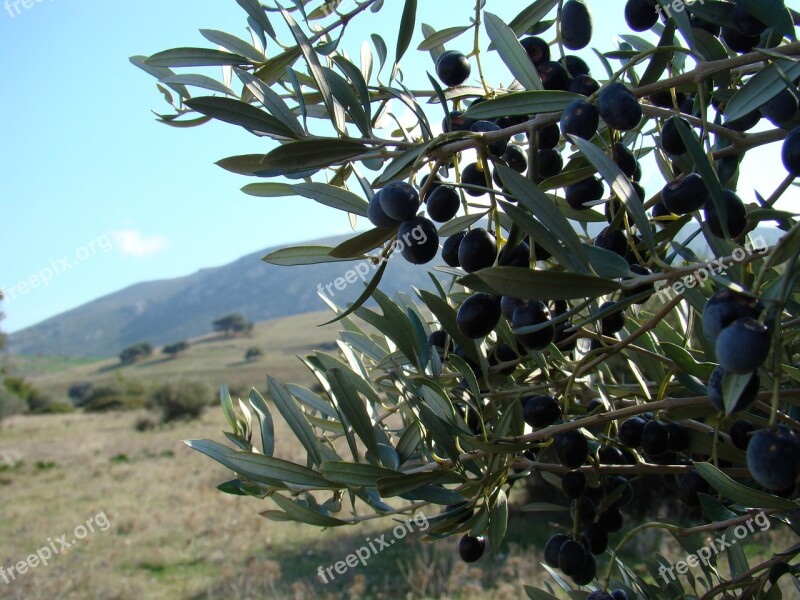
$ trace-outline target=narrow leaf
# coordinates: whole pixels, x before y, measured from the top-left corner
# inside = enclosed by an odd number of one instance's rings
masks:
[[[758,507],[766,509],[775,509],[796,510],[800,508],[800,504],[793,501],[766,493],[757,491],[736,482],[711,464],[703,462],[693,463],[698,472],[711,486],[725,497],[746,507]]]
[[[223,31],[204,29],[199,29],[200,33],[208,40],[223,47],[227,50],[235,54],[243,56],[257,63],[266,61],[265,55],[247,42],[235,36]]]
[[[355,158],[367,150],[366,146],[354,140],[330,138],[294,141],[281,145],[265,155],[244,155],[223,159],[217,162],[220,167],[236,173],[269,177],[303,172],[323,168],[339,162]]]
[[[257,390],[253,389],[250,391],[249,400],[251,405],[258,415],[261,425],[262,449],[265,456],[272,456],[274,453],[274,426],[271,414],[265,400]]]
[[[307,134],[295,115],[281,97],[260,79],[247,72],[240,69],[234,69],[237,75],[247,88],[250,93],[260,102],[269,113],[288,127],[297,134],[296,137],[305,137]]]
[[[649,219],[638,196],[629,179],[625,176],[617,165],[599,148],[590,142],[574,136],[569,136],[609,185],[628,210],[637,226],[640,235],[651,252],[655,252],[654,241]]]
[[[146,64],[157,67],[185,67],[208,66],[238,66],[247,65],[251,62],[239,55],[222,51],[204,48],[195,48],[186,47],[167,50],[155,54],[145,59]]]
[[[369,464],[357,464],[345,462],[331,461],[324,461],[320,468],[321,472],[330,480],[348,485],[374,487],[379,479],[395,476],[400,473],[387,468]]]
[[[349,379],[347,373],[340,369],[328,369],[327,378],[341,411],[347,419],[350,425],[369,451],[374,455],[378,454],[377,440],[372,423],[364,403],[353,384]]]
[[[417,7],[417,0],[406,0],[399,27],[399,31],[396,52],[395,65],[399,64],[401,59],[410,45],[411,40],[415,28]]]
[[[263,111],[251,105],[236,99],[212,96],[194,98],[186,101],[188,107],[200,113],[228,123],[241,126],[249,130],[276,135],[282,138],[289,138],[298,137],[284,123]]]
[[[276,38],[276,34],[271,24],[268,19],[264,8],[258,0],[236,0],[237,2],[247,13],[268,35],[274,39]]]
[[[329,115],[336,130],[340,133],[344,133],[344,126],[343,119],[339,119],[339,112],[337,112],[329,82],[326,77],[319,59],[308,38],[289,13],[284,9],[280,7],[280,11],[288,25],[307,64],[310,72],[317,85],[317,88],[321,94]]]
[[[331,250],[331,256],[343,259],[349,259],[357,257],[362,257],[366,253],[381,246],[395,235],[397,229],[389,228],[375,228],[358,235],[343,242]]]
[[[726,105],[725,110],[726,121],[730,121],[741,117],[759,108],[772,99],[787,88],[787,83],[780,73],[785,75],[786,79],[793,81],[800,77],[800,62],[788,60],[778,60],[761,70],[747,81],[734,95]]]
[[[284,460],[264,455],[239,451],[234,451],[226,458],[228,466],[237,472],[251,479],[257,480],[262,479],[272,479],[299,486],[336,489],[340,486],[329,481],[312,469]]]
[[[363,217],[367,217],[367,211],[368,203],[355,194],[344,189],[324,183],[311,182],[307,183],[297,184],[293,186],[294,192],[301,196],[314,200],[324,205],[339,209]]]
[[[570,102],[583,97],[570,92],[547,90],[532,91],[516,92],[504,95],[497,98],[476,104],[467,110],[464,116],[473,119],[491,119],[506,116],[523,116],[562,111]]]
[[[512,19],[509,24],[516,36],[520,36],[527,32],[534,27],[558,4],[558,0],[538,0],[531,4]]]
[[[318,511],[312,510],[293,501],[279,494],[273,494],[271,497],[286,513],[292,520],[316,526],[325,527],[333,527],[346,525],[349,523],[323,514]],[[267,516],[270,511],[265,511],[262,515]]]
[[[518,200],[520,204],[529,210],[569,249],[579,261],[586,265],[586,259],[581,242],[571,225],[549,197],[532,182],[512,169],[503,165],[498,164],[496,168],[500,175],[502,181],[508,189]]]
[[[508,503],[506,493],[501,489],[499,489],[489,516],[489,523],[488,536],[491,547],[495,553],[499,552],[500,546],[505,535],[508,521]]]
[[[272,182],[260,183],[249,184],[243,187],[242,191],[249,195],[259,197],[284,197],[294,195],[293,186],[290,184]]]
[[[339,258],[329,255],[333,248],[322,246],[296,246],[276,250],[264,256],[262,260],[269,264],[283,266],[287,266],[306,265],[348,261],[359,257],[347,258]]]
[[[451,40],[456,38],[465,32],[472,28],[472,26],[461,26],[459,27],[451,27],[436,32],[431,35],[426,37],[424,41],[420,43],[417,49],[423,51],[429,51],[440,45],[442,45]]]
[[[176,85],[185,85],[198,87],[232,96],[236,95],[231,89],[214,79],[205,75],[195,74],[178,74],[165,77],[160,80],[162,83]]]
[[[484,12],[484,16],[487,34],[496,48],[501,58],[514,76],[527,90],[542,90],[543,86],[538,74],[526,52],[520,44],[514,31],[499,17],[489,12]]]
[[[358,310],[365,302],[371,298],[373,293],[377,288],[382,278],[388,264],[388,262],[383,261],[372,279],[365,289],[356,301],[351,305],[346,310],[329,321],[322,324],[320,326],[328,325],[343,319]]]
[[[536,271],[515,267],[490,267],[460,279],[459,283],[471,289],[484,292],[524,299],[551,300],[566,300],[592,298],[609,294],[620,289],[618,282],[587,275],[549,271]]]
[[[317,465],[322,462],[322,453],[317,439],[311,426],[303,412],[294,400],[286,387],[272,377],[268,376],[269,393],[282,416],[306,450],[312,462]]]

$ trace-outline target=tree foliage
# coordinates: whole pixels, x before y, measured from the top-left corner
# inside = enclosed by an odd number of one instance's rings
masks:
[[[142,408],[147,404],[146,390],[141,383],[116,376],[112,381],[92,387],[81,400],[74,400],[75,406],[89,412],[103,412],[121,410],[132,410]]]
[[[252,330],[253,324],[245,319],[244,316],[238,313],[233,313],[214,320],[213,324],[213,330],[217,332],[224,332],[226,336],[230,336],[243,333],[248,333]]]
[[[616,47],[584,52],[605,72],[589,76],[580,57],[567,52],[584,49],[593,31],[585,9],[623,11],[622,3],[537,0],[509,19],[499,17],[511,3],[481,2],[465,7],[461,25],[438,30],[422,21],[416,0],[367,0],[339,10],[300,0],[289,8],[245,2],[251,39],[203,31],[221,49],[177,48],[130,60],[156,78],[171,110],[158,118],[171,127],[190,127],[219,119],[274,143],[266,153],[221,158],[219,167],[257,179],[243,188],[248,195],[275,198],[305,197],[376,225],[336,247],[303,246],[279,250],[263,260],[283,265],[365,260],[372,251],[383,262],[355,304],[332,308],[342,329],[339,354],[317,352],[302,359],[322,387],[317,392],[269,377],[269,398],[308,454],[300,465],[277,458],[270,406],[257,391],[235,405],[225,387],[220,397],[235,448],[202,439],[187,443],[237,474],[223,491],[273,500],[264,517],[330,527],[354,525],[374,516],[440,510],[427,534],[432,539],[455,534],[486,538],[492,551],[500,548],[506,531],[509,493],[516,482],[537,474],[567,494],[559,509],[570,512],[574,527],[565,533],[585,557],[578,572],[544,554],[554,581],[574,598],[583,585],[600,592],[622,589],[631,597],[781,597],[774,579],[778,563],[797,586],[797,544],[764,563],[750,564],[739,546],[726,550],[727,572],[705,563],[698,575],[661,581],[662,556],[646,557],[647,577],[617,559],[620,549],[645,530],[663,529],[685,548],[697,548],[697,534],[726,530],[762,510],[796,534],[799,387],[797,278],[800,229],[788,200],[800,174],[800,134],[786,135],[800,124],[797,108],[800,46],[794,33],[798,15],[779,1],[738,0],[672,3],[632,0],[625,4],[644,10],[648,36],[620,33]],[[629,479],[666,478],[702,522],[691,530],[666,520],[627,526],[606,553],[590,537],[616,531],[613,517],[629,500]],[[388,298],[378,287],[393,252],[420,264],[440,238],[447,238],[427,289]],[[359,65],[344,50],[348,24],[400,4],[403,9],[394,46],[377,32],[361,45]],[[754,202],[744,205],[740,173],[760,167],[750,150],[782,142],[785,180],[760,180]],[[456,195],[456,210],[437,228],[389,197],[430,201],[413,207],[434,219],[433,193],[444,185]],[[404,67],[418,26],[425,37],[416,50],[431,56],[422,86]],[[222,66],[222,81],[172,68]],[[464,68],[464,57],[478,72],[450,87],[439,84]],[[771,483],[779,465],[785,467],[784,490]],[[527,588],[529,598],[553,598],[551,592]],[[466,56],[445,53],[445,46],[467,48]],[[526,511],[555,510],[552,505],[532,504]],[[768,451],[747,443],[766,438]],[[420,229],[427,240],[403,236]],[[758,236],[771,229],[776,244]],[[657,175],[659,190],[644,191]]]
[[[261,349],[257,347],[248,348],[245,354],[245,359],[248,361],[253,361],[258,359],[262,357],[263,353]]]
[[[161,384],[152,394],[150,400],[150,406],[162,412],[162,421],[166,423],[179,420],[190,420],[198,418],[209,404],[209,400],[212,396],[206,386],[196,382],[181,381]]]
[[[132,364],[152,355],[153,349],[151,344],[147,342],[142,342],[130,346],[126,348],[120,353],[119,358],[120,362],[125,365]]]
[[[165,345],[162,350],[162,353],[174,358],[186,351],[189,347],[189,343],[185,341],[180,341],[171,344]]]

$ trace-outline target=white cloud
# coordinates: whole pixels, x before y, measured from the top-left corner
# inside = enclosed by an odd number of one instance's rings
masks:
[[[123,256],[128,256],[138,258],[148,257],[157,254],[166,248],[168,244],[168,239],[162,235],[145,236],[138,230],[131,229],[111,232],[117,249]]]

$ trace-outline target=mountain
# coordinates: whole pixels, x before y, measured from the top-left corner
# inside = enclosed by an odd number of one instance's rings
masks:
[[[345,281],[348,272],[358,267],[369,281],[376,269],[369,263],[343,262],[291,267],[269,265],[260,259],[275,248],[248,255],[221,267],[203,269],[191,275],[173,279],[138,283],[48,319],[9,336],[9,350],[16,355],[56,355],[86,357],[113,356],[131,344],[144,341],[160,345],[209,333],[214,320],[228,313],[239,312],[252,322],[327,309],[318,295],[319,288],[340,307],[355,300],[365,287],[355,270]],[[398,256],[392,256],[379,288],[389,295],[399,290],[410,291],[410,286],[429,287],[433,284],[427,274],[429,266],[414,266]],[[313,241],[309,245],[334,246],[347,238],[343,237]]]

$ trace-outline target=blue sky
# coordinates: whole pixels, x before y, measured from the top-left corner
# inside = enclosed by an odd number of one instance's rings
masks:
[[[201,268],[220,265],[261,249],[350,231],[347,216],[304,199],[262,199],[245,196],[239,189],[252,180],[225,172],[212,163],[225,156],[269,150],[273,143],[257,138],[237,127],[214,123],[199,128],[177,130],[157,123],[151,111],[166,108],[151,77],[129,64],[127,57],[179,46],[213,47],[196,31],[201,28],[219,29],[247,38],[245,14],[233,0],[141,0],[137,2],[102,2],[95,0],[26,0],[31,5],[12,16],[0,5],[0,62],[6,90],[0,99],[0,206],[4,226],[0,238],[0,287],[14,290],[16,296],[3,304],[3,330],[14,331],[133,283],[189,274]],[[385,38],[392,56],[403,1],[389,0],[379,16],[368,14],[348,30],[348,53],[356,57],[361,40],[377,29]],[[449,0],[420,4],[420,18],[439,29],[466,23],[467,0]],[[610,3],[592,1],[596,20],[595,47],[612,49],[612,32],[622,29],[622,1],[617,15],[605,9]],[[424,70],[433,70],[428,54],[414,50],[422,38],[418,25],[405,66],[408,84],[425,85]],[[763,159],[757,180],[763,182],[770,173],[782,178],[774,147]],[[509,19],[526,3],[488,2],[489,9]],[[40,272],[45,277],[53,273],[48,285],[22,290],[16,285]],[[465,36],[447,47],[469,50],[470,42]],[[487,76],[497,84],[496,68],[490,67]]]

